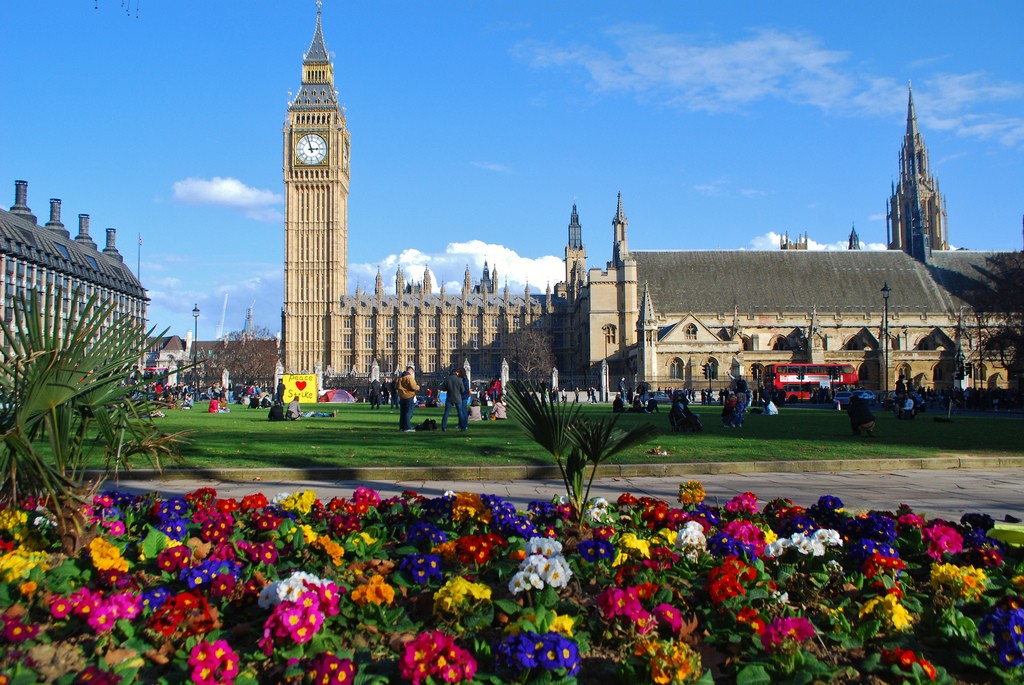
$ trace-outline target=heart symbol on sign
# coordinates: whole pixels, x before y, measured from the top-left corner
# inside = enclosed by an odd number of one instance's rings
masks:
[[[304,390],[307,384],[305,381],[299,381],[297,382],[296,383],[296,388],[300,391]]]

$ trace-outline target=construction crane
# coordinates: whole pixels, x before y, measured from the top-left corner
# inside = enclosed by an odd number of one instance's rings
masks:
[[[222,309],[222,313],[219,324],[216,330],[215,337],[216,340],[222,340],[225,334],[224,329],[228,300],[228,293],[224,293],[224,300]]]

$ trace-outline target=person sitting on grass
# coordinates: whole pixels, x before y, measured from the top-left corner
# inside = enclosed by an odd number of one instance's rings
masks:
[[[854,436],[859,436],[863,430],[869,437],[874,437],[875,418],[871,412],[867,400],[859,396],[853,396],[848,406],[847,411],[850,421],[851,428]]]
[[[285,421],[284,408],[281,402],[275,401],[269,412],[268,417],[268,421]]]
[[[287,407],[285,416],[287,420],[298,420],[301,415],[301,410],[297,395],[293,396]]]
[[[623,413],[625,409],[623,399],[621,393],[618,393],[612,403],[612,409],[613,413]]]
[[[494,406],[491,413],[492,420],[507,420],[507,406],[502,396],[494,400]]]

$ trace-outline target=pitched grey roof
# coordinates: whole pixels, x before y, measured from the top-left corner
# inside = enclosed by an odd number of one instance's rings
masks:
[[[631,251],[638,264],[638,282],[649,284],[654,305],[660,313],[708,312],[726,313],[738,308],[740,312],[760,313],[807,311],[814,307],[820,312],[850,312],[881,311],[883,304],[881,289],[884,282],[890,286],[889,309],[894,312],[956,312],[962,304],[968,304],[970,289],[983,284],[986,261],[997,253],[961,251],[934,252],[931,266],[923,264],[901,251],[717,251]]]
[[[146,299],[146,292],[130,269],[118,258],[95,249],[95,244],[89,245],[68,237],[65,231],[60,231],[40,226],[28,218],[0,209],[0,252],[11,254],[20,258],[135,297]]]

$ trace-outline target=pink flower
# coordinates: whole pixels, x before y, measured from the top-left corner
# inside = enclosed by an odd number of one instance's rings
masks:
[[[421,634],[405,645],[399,661],[399,670],[402,677],[415,685],[419,685],[431,677],[438,676],[445,682],[454,683],[474,678],[477,668],[477,662],[468,651],[456,645],[452,637],[439,631],[432,631]]]
[[[728,535],[754,547],[754,552],[756,556],[761,556],[765,547],[765,535],[763,530],[749,521],[734,520],[727,523],[722,529]]]
[[[192,668],[191,677],[194,684],[201,685],[232,685],[234,678],[239,672],[239,661],[237,655],[225,640],[220,640],[210,643],[204,640],[196,644],[193,648],[188,659],[188,663]]]
[[[748,491],[744,493],[737,495],[725,505],[726,510],[731,513],[739,513],[741,512],[754,514],[758,513],[758,509],[757,496]]]
[[[653,612],[659,622],[668,626],[673,635],[678,634],[682,628],[683,623],[682,616],[678,609],[667,603],[663,603],[654,607]]]
[[[946,553],[956,554],[963,550],[963,537],[952,527],[937,523],[924,529],[922,535],[923,539],[928,545],[927,554],[934,559],[939,560]]]
[[[782,617],[774,620],[765,630],[761,637],[764,648],[772,653],[787,642],[795,643],[811,638],[816,634],[816,630],[809,620],[803,617]]]

